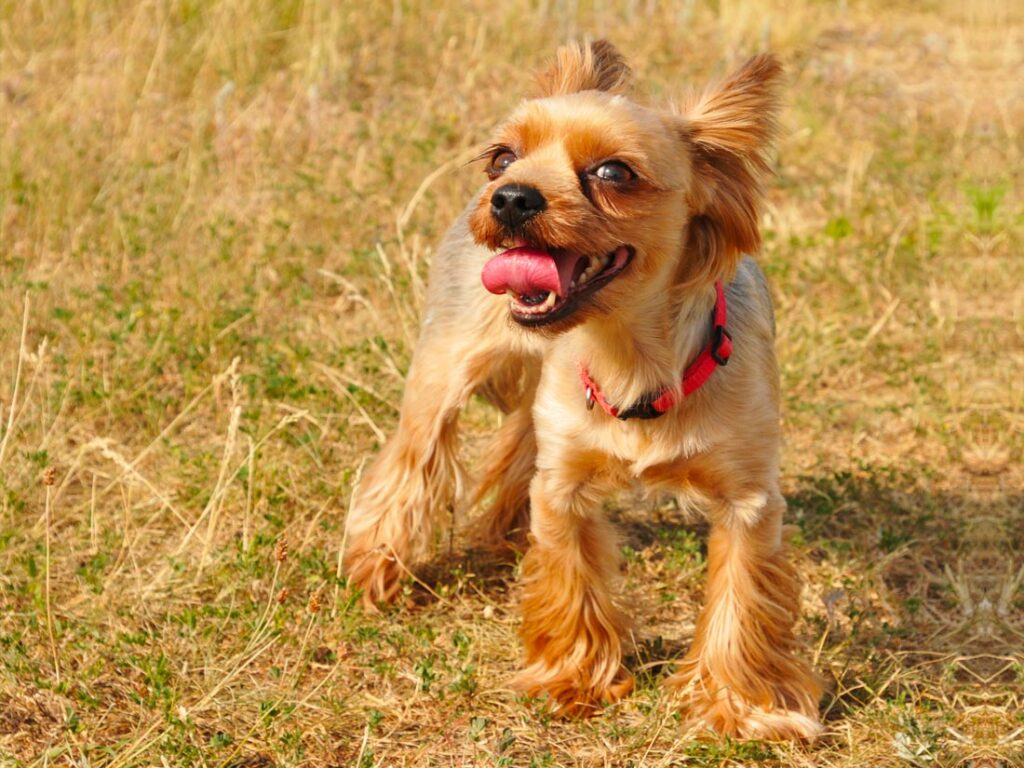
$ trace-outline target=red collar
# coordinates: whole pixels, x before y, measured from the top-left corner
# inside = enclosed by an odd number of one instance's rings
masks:
[[[717,281],[715,285],[717,295],[712,320],[712,337],[709,343],[685,370],[682,377],[682,395],[688,396],[700,388],[711,376],[718,366],[726,366],[732,353],[732,338],[726,329],[727,315],[727,304],[722,281]],[[590,376],[585,364],[579,363],[579,374],[585,392],[588,410],[596,402],[609,415],[622,420],[632,418],[651,419],[659,416],[672,408],[677,403],[677,390],[668,386],[657,392],[648,393],[626,409],[621,410],[607,401],[596,383]]]

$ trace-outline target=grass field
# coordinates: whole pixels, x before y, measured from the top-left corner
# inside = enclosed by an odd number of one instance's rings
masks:
[[[361,3],[324,0],[0,0],[0,766],[731,766],[1007,766],[1024,764],[1024,411],[1024,199],[1020,188],[1024,115],[1024,13],[1013,5],[749,0]],[[646,97],[662,102],[767,46],[788,66],[787,104],[760,256],[777,298],[786,441],[782,471],[805,589],[800,631],[831,688],[822,703],[828,734],[814,746],[693,740],[658,684],[688,645],[703,584],[705,528],[682,520],[674,506],[621,497],[610,507],[624,534],[626,598],[638,622],[631,662],[638,690],[590,722],[554,721],[505,686],[518,661],[515,568],[467,550],[458,532],[473,510],[455,509],[456,529],[391,612],[365,616],[338,570],[344,515],[360,467],[392,429],[422,305],[424,274],[439,236],[482,178],[465,160],[531,84],[531,73],[569,36],[608,35],[629,57]],[[467,456],[471,459],[500,417],[477,401],[467,412]]]

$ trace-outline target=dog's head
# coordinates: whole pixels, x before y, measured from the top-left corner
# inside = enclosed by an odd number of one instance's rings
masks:
[[[640,105],[625,94],[630,72],[618,52],[606,41],[560,48],[554,66],[540,76],[540,98],[525,102],[497,132],[493,143],[481,157],[490,180],[468,222],[475,239],[499,253],[486,264],[482,280],[489,291],[510,294],[510,315],[521,325],[562,332],[596,313],[606,313],[644,297],[705,284],[731,276],[741,255],[760,247],[758,220],[764,181],[769,172],[766,153],[775,130],[776,86],[782,69],[771,55],[754,57],[720,84],[686,100],[679,109],[660,110]]]

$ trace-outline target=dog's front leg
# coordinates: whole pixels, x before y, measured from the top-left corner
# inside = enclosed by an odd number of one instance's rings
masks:
[[[454,301],[445,289],[457,297],[460,292],[450,288],[451,282],[476,277],[470,268],[449,269],[432,278],[431,310],[415,350],[402,402],[398,428],[362,476],[346,520],[344,566],[351,583],[362,590],[366,608],[393,599],[408,568],[427,552],[437,515],[451,504],[462,482],[462,471],[457,459],[457,421],[461,409],[475,388],[501,366],[512,361],[519,352],[513,351],[503,307],[481,291],[464,290],[471,300]]]
[[[523,596],[522,600],[523,622],[520,632],[526,651],[526,667],[513,682],[514,687],[532,696],[548,695],[558,714],[587,715],[631,692],[634,680],[622,666],[622,648],[627,619],[614,602],[612,589],[618,576],[619,555],[614,531],[599,508],[600,487],[594,482],[602,462],[597,456],[593,465],[577,453],[571,459],[572,464],[539,471],[531,484],[531,546],[522,562]]]
[[[747,738],[788,739],[812,739],[821,731],[818,719],[819,680],[799,654],[801,650],[792,630],[799,613],[800,580],[786,557],[781,538],[781,522],[786,503],[777,491],[731,498],[714,511],[708,551],[708,582],[705,601],[691,649],[669,683],[683,694],[686,713],[722,734]]]

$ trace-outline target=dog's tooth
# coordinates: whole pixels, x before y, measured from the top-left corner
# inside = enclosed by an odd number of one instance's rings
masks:
[[[592,255],[586,258],[589,260],[587,266],[580,275],[573,283],[573,287],[587,283],[607,267],[612,257],[611,253],[601,255]]]
[[[580,282],[586,282],[603,269],[603,258],[597,255],[588,257],[588,266],[581,275]]]

